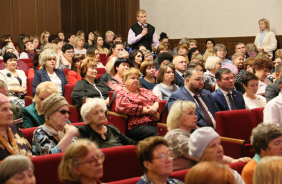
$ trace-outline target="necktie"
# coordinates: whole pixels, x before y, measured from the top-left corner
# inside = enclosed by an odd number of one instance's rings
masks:
[[[213,124],[211,119],[208,113],[200,101],[197,95],[194,95],[194,97],[196,100],[199,106],[201,111],[204,116],[207,126],[213,127]]]
[[[236,107],[230,93],[228,93],[227,96],[228,96],[231,109],[229,110],[236,110]]]
[[[184,74],[182,74],[182,78],[184,78]]]

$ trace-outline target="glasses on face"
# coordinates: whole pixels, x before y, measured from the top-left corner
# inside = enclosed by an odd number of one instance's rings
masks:
[[[97,163],[99,162],[97,161],[104,162],[105,158],[105,157],[104,153],[100,153],[95,157],[97,158],[93,157],[90,159],[84,162],[81,162],[76,165],[79,165],[87,163],[92,166]]]
[[[195,78],[187,77],[190,78],[198,82],[203,81],[204,83],[205,79],[203,77],[201,78]]]
[[[154,159],[159,159],[163,162],[167,160],[168,159],[172,159],[170,160],[174,159],[174,154],[170,151],[167,153],[163,153],[159,154],[156,158],[155,156]]]
[[[67,54],[74,54],[74,51],[66,51]]]
[[[70,116],[71,112],[72,111],[62,110],[56,110],[58,111],[62,114],[64,115],[64,114],[68,113]]]

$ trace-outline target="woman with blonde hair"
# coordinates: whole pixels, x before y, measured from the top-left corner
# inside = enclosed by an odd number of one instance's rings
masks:
[[[115,33],[109,30],[105,33],[105,37],[104,46],[105,47],[109,50],[111,47],[113,43],[113,38],[115,35]]]
[[[84,47],[84,44],[85,40],[83,36],[76,36],[74,42],[74,53],[77,54],[82,54],[86,55],[86,49],[82,47]]]
[[[44,50],[43,49],[46,43],[48,43],[48,39],[50,35],[51,34],[47,31],[44,31],[41,35],[40,39],[41,47],[40,45],[40,50]]]
[[[282,182],[282,157],[280,156],[268,156],[262,158],[257,165],[254,172],[253,181],[254,184],[281,184]]]

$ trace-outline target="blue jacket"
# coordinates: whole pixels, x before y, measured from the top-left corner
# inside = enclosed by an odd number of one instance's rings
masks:
[[[230,110],[228,106],[227,102],[223,94],[220,89],[218,89],[212,93],[212,95],[217,105],[221,111],[226,111]],[[245,109],[245,104],[244,99],[242,93],[235,90],[232,90],[232,97],[236,107],[236,109]]]
[[[48,74],[46,70],[36,70],[34,75],[33,84],[33,95],[34,97],[36,92],[36,88],[41,82],[50,81],[51,81],[50,76],[49,78]],[[61,81],[62,82],[62,86],[63,96],[64,94],[64,88],[67,83],[68,85],[68,83],[65,77],[64,71],[61,69],[56,69],[54,70],[57,75]]]
[[[184,82],[184,78],[183,80],[182,76],[179,75],[178,72],[174,72],[177,74],[175,76],[176,80],[176,84],[179,88],[183,86]]]
[[[195,102],[193,103],[197,104],[194,99],[185,87],[186,86],[183,86],[180,88],[171,95],[168,101],[168,109],[170,109],[174,102],[174,101],[179,100],[185,100]],[[200,94],[201,97],[205,103],[209,110],[215,119],[215,113],[219,111],[221,111],[220,110],[214,100],[211,93],[207,90],[203,89]],[[197,124],[200,127],[206,126],[206,122],[205,121],[204,116],[201,111],[199,106],[197,105],[196,106]]]

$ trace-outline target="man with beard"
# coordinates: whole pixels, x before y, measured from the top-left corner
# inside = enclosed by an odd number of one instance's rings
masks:
[[[185,72],[184,77],[184,86],[183,86],[173,93],[170,97],[168,101],[168,106],[169,110],[175,100],[186,100],[191,101],[197,104],[196,110],[197,120],[197,126],[201,127],[205,126],[209,126],[215,128],[215,113],[220,110],[214,100],[211,93],[207,90],[203,89],[204,85],[204,81],[203,72],[200,70],[196,68],[190,68]]]

